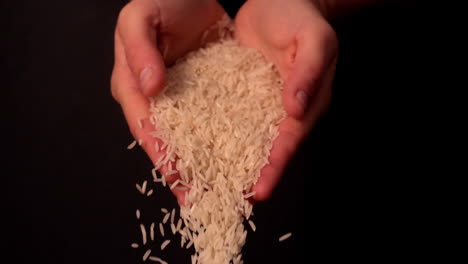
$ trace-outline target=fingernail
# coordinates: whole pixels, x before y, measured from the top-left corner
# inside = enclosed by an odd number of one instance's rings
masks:
[[[140,74],[140,86],[143,91],[145,91],[149,89],[148,84],[149,86],[149,80],[151,79],[152,73],[152,68],[150,67],[146,67]]]
[[[302,112],[305,112],[307,108],[309,99],[309,97],[306,92],[302,91],[304,90],[300,90],[296,93],[296,97],[298,102],[302,109]]]

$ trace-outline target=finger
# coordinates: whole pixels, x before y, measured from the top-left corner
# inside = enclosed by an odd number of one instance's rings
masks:
[[[275,140],[269,156],[269,164],[264,167],[261,171],[261,175],[257,182],[252,189],[256,193],[253,198],[258,201],[263,201],[269,199],[274,189],[280,180],[283,173],[289,161],[291,160],[299,146],[318,118],[323,114],[329,103],[331,95],[331,85],[334,75],[336,59],[323,78],[323,84],[318,90],[319,92],[312,102],[312,106],[306,116],[301,120],[289,117],[282,122],[279,127],[279,135]]]
[[[153,124],[148,120],[150,105],[149,100],[143,96],[138,88],[138,82],[134,79],[133,75],[127,66],[123,48],[120,41],[120,37],[117,35],[115,43],[115,64],[112,77],[112,89],[114,97],[116,97],[120,103],[131,132],[133,136],[137,141],[141,141],[141,146],[145,151],[154,164],[163,156],[167,153],[165,151],[156,147],[156,141],[159,147],[164,145],[159,139],[152,137],[151,132],[155,131]],[[160,171],[170,186],[179,178],[179,174],[165,175],[169,170],[169,163],[171,163],[171,167],[175,169],[175,162],[169,162],[161,167]],[[175,189],[171,189],[177,198],[179,203],[183,204],[185,194],[186,190]]]
[[[150,0],[134,0],[123,8],[119,16],[117,28],[121,38],[125,50],[126,58],[129,67],[138,82],[138,86],[145,96],[153,96],[163,89],[165,81],[165,68],[164,61],[157,47],[157,31],[160,20],[160,15],[159,8],[156,1]]]
[[[330,46],[334,46],[336,42],[333,38],[334,31],[327,25],[321,27],[313,27],[315,31],[321,32],[303,32],[298,35],[297,40],[297,47],[294,62],[291,71],[287,77],[283,94],[283,104],[287,113],[292,117],[298,119],[303,118],[311,105],[311,101],[317,90],[321,85],[321,80],[323,75],[328,67],[327,62],[331,61],[330,55],[335,54],[335,48]]]

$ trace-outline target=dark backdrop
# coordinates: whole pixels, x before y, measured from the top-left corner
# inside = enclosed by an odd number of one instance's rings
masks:
[[[127,151],[126,147],[132,139],[120,109],[111,97],[109,83],[113,60],[113,30],[119,10],[127,3],[122,0],[102,0],[98,1],[12,1],[1,4],[6,27],[6,37],[2,39],[2,61],[6,67],[2,82],[4,147],[3,185],[5,194],[2,239],[15,263],[140,263],[142,250],[131,249],[130,244],[140,238],[134,209],[141,208],[145,223],[154,221],[160,206],[171,208],[177,204],[168,190],[157,187],[153,198],[145,198],[137,193],[134,184],[150,177],[151,164],[140,149]],[[394,172],[404,161],[401,155],[390,155],[404,137],[405,126],[401,121],[405,93],[414,89],[416,81],[412,71],[420,65],[418,48],[424,45],[426,36],[421,32],[415,4],[406,3],[367,9],[334,23],[340,40],[340,54],[330,110],[319,122],[292,162],[271,200],[257,205],[254,218],[258,231],[249,235],[244,252],[246,263],[302,263],[323,260],[327,262],[387,259],[389,252],[373,256],[385,248],[378,242],[388,237],[394,226],[379,224],[394,217],[382,212],[382,208],[389,208],[386,200],[396,196],[383,197],[380,193],[397,180]],[[188,255],[173,244],[161,255],[171,263],[188,263]],[[292,230],[292,239],[279,244],[276,238]],[[398,252],[400,247],[392,245],[390,251]]]

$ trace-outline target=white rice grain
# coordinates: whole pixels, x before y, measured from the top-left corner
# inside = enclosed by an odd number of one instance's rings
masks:
[[[142,224],[140,224],[140,228],[142,236],[142,241],[143,245],[146,245],[147,241],[146,232],[145,226]]]
[[[174,207],[171,213],[171,224],[174,224],[175,214],[176,212]]]
[[[136,211],[136,217],[139,221],[140,217],[140,211],[138,208]]]
[[[161,250],[164,250],[167,245],[172,241],[169,240],[165,240],[161,245]]]
[[[159,262],[161,264],[168,264],[168,263],[160,258],[152,256],[151,257],[150,255],[149,260],[155,262]]]
[[[136,184],[136,187],[138,191],[142,194],[144,194],[144,193],[141,186],[138,184]]]
[[[136,146],[137,142],[135,139],[134,141],[127,146],[127,149],[130,150],[134,148]]]
[[[147,194],[148,197],[152,195],[153,193],[153,189],[150,189]]]
[[[170,187],[171,191],[173,189],[179,184],[180,180],[178,178]]]
[[[183,220],[179,219],[176,227],[176,231],[179,231],[181,227],[182,223],[182,221]]]
[[[161,176],[162,183],[165,188],[166,186],[166,181],[165,176]]]
[[[253,221],[251,220],[248,221],[248,222],[251,228],[254,232],[256,231],[256,227]]]
[[[159,226],[160,232],[162,236],[163,238],[164,236],[164,228],[161,222],[160,224],[159,222]]]
[[[191,247],[193,244],[193,240],[190,240],[188,244],[187,244],[185,248],[187,249]]]
[[[143,128],[142,120],[140,119],[138,119],[137,122],[138,126],[140,129]]]
[[[131,247],[136,249],[137,248],[140,246],[136,243],[132,243],[131,246]]]
[[[292,233],[288,233],[283,235],[278,239],[279,241],[280,242],[281,242],[291,237]]]
[[[164,217],[162,222],[164,223],[162,224],[166,224],[170,216],[170,213],[167,213]]]
[[[164,175],[167,176],[173,175],[178,173],[178,171],[174,170],[170,170]]]
[[[142,185],[142,189],[141,187],[142,194],[145,194],[146,192],[147,185],[147,181],[145,180]]]
[[[152,224],[150,226],[150,238],[153,242],[154,240],[154,230],[155,224],[153,221]]]
[[[248,193],[244,195],[244,199],[247,199],[255,195],[257,193],[255,192],[252,192]]]
[[[146,261],[150,255],[151,253],[151,249],[148,249],[143,256],[143,261]]]

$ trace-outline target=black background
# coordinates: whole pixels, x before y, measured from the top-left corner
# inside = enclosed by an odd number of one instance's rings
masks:
[[[151,164],[140,149],[127,151],[126,147],[132,140],[119,106],[111,98],[109,83],[113,60],[113,31],[118,13],[127,1],[16,1],[2,4],[3,18],[7,26],[6,37],[2,41],[2,61],[6,67],[2,82],[4,149],[3,183],[5,196],[3,210],[2,238],[15,263],[141,263],[142,249],[131,249],[129,244],[139,240],[138,222],[135,218],[135,208],[141,208],[143,222],[160,221],[159,207],[173,208],[177,203],[168,190],[155,186],[155,196],[147,199],[138,194],[134,184],[150,177]],[[390,209],[387,200],[397,197],[397,192],[387,197],[380,194],[400,178],[393,173],[405,160],[403,154],[396,156],[390,155],[401,140],[411,138],[403,119],[411,114],[405,106],[405,94],[415,89],[417,79],[413,70],[421,66],[419,48],[424,45],[427,37],[422,31],[415,4],[406,3],[369,8],[334,23],[340,42],[340,53],[330,110],[319,122],[292,162],[270,201],[257,204],[255,211],[256,233],[250,233],[244,251],[245,263],[302,263],[326,259],[326,263],[338,260],[374,260],[372,254],[386,248],[378,241],[389,236],[395,225],[380,224],[396,217],[382,212],[382,208]],[[188,263],[188,254],[173,243],[160,255],[171,263]],[[293,236],[283,243],[277,243],[277,238],[287,232],[293,232]],[[388,258],[387,253],[379,255],[377,259]],[[399,252],[398,245],[391,249]]]

